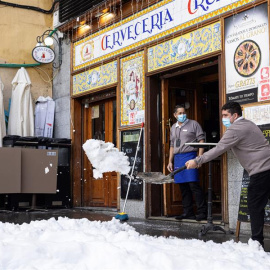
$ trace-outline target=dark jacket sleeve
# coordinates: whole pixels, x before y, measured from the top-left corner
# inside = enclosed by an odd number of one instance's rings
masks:
[[[212,160],[221,155],[230,149],[234,146],[239,142],[239,139],[234,129],[228,129],[225,133],[222,138],[218,143],[217,146],[206,152],[201,156],[196,157],[196,160],[199,166],[200,164],[206,163]]]

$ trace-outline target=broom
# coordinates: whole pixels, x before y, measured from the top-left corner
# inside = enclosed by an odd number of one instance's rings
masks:
[[[144,125],[144,123],[142,123],[138,141],[136,151],[134,160],[131,173],[132,174],[128,175],[129,181],[128,187],[124,204],[122,212],[117,214],[115,217],[117,219],[122,220],[120,221],[125,221],[129,219],[128,215],[129,214],[125,213],[125,209],[128,196],[131,183],[131,182],[133,178],[133,174],[137,157],[141,136]]]

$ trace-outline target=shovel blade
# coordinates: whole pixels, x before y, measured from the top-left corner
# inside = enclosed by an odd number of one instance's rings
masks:
[[[160,172],[139,172],[136,177],[137,178],[142,179],[145,183],[158,184],[169,183],[173,183],[174,181],[170,176],[166,176]]]

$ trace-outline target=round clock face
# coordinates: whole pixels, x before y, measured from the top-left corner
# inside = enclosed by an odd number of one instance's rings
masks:
[[[248,77],[254,74],[257,70],[260,65],[261,57],[261,53],[260,49],[258,45],[255,41],[250,40],[246,40],[241,43],[240,43],[236,49],[234,56],[234,66],[239,75],[246,77]]]

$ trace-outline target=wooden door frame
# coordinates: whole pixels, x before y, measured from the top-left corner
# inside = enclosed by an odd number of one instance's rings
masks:
[[[111,189],[112,173],[104,173],[102,181],[105,193],[103,202],[93,201],[93,180],[93,172],[92,167],[88,160],[86,155],[83,154],[83,165],[82,198],[82,206],[88,206],[97,207],[104,203],[104,207],[116,207],[112,201],[111,202],[109,196]],[[113,102],[116,101],[116,98],[111,98],[107,99],[101,100],[95,102],[91,102],[89,108],[83,110],[83,127],[82,125],[83,133],[83,142],[93,137],[92,130],[92,125],[91,108],[94,106],[104,106],[104,116],[105,124],[104,128],[105,134],[105,139],[104,137],[105,142],[112,142],[113,138]],[[84,189],[85,185],[85,180],[91,181],[87,186],[89,190]],[[117,189],[113,192],[117,193]]]
[[[228,197],[228,169],[227,152],[225,152],[221,157],[221,186],[222,190],[221,194],[222,208],[222,218],[225,223],[229,223],[229,211],[228,206],[229,202]],[[218,65],[219,87],[219,108],[220,114],[219,119],[223,118],[222,117],[221,115],[221,111],[222,105],[226,103],[226,78],[225,57],[225,51],[224,48],[219,56],[218,54]],[[222,121],[220,121],[220,138],[222,137],[226,130],[226,129],[222,123]],[[221,26],[222,36],[224,36],[224,18],[221,18]],[[223,47],[225,46],[223,40]]]
[[[221,176],[221,182],[222,188],[221,192],[222,198],[221,197],[222,203],[222,220],[227,224],[229,220],[228,209],[228,180],[227,169],[228,171],[227,162],[227,154],[226,154],[222,155],[221,162],[222,171]],[[222,105],[226,103],[225,80],[225,54],[224,50],[217,55],[218,61],[218,69],[219,91],[219,108],[221,109]],[[164,104],[166,104],[165,97],[166,92],[168,93],[168,89],[164,90],[166,86],[169,82],[165,83],[166,75],[161,77],[162,81],[161,88],[161,101],[162,123],[161,121],[162,126],[166,124],[165,121],[167,114],[164,109]],[[162,131],[163,167],[163,173],[167,172],[166,171],[166,165],[164,161],[165,160],[164,149],[164,145],[165,131],[164,127]],[[195,88],[194,92],[195,96],[195,121],[198,117],[197,103],[198,101],[196,93],[197,91]],[[220,137],[222,137],[225,131],[221,121],[220,122]],[[148,208],[152,207],[150,203],[151,200],[151,194],[149,191],[147,201],[148,199]],[[224,19],[221,19],[221,24],[224,32]],[[148,209],[147,212],[150,213],[152,209]],[[213,58],[212,54],[209,58]],[[150,111],[150,108],[147,110]],[[165,215],[168,213],[164,213]],[[220,114],[221,116],[221,110]]]
[[[86,191],[90,193],[87,195],[91,197],[91,193],[90,190],[85,190],[84,185],[85,187],[84,181],[85,179],[89,179],[91,177],[92,173],[92,167],[87,157],[83,152],[82,155],[82,163],[83,171],[82,169],[81,194],[81,206],[85,206]],[[91,139],[92,137],[92,129],[91,127],[89,131],[84,127],[88,127],[92,117],[92,111],[90,105],[89,108],[83,108],[83,105],[82,108],[83,111],[82,116],[82,125],[82,141],[85,142],[88,138],[88,134]]]
[[[72,141],[71,156],[72,157],[71,164],[72,186],[72,198],[74,207],[81,207],[83,204],[83,185],[82,181],[84,174],[84,163],[83,161],[85,156],[82,147],[83,142],[84,144],[84,132],[85,132],[83,128],[84,124],[85,114],[83,106],[83,99],[86,99],[91,96],[101,94],[108,91],[112,93],[107,100],[113,99],[113,98],[117,100],[115,87],[112,87],[104,89],[96,90],[92,95],[86,95],[78,97],[71,97],[70,102],[70,112],[71,110],[70,118],[72,126],[70,132],[70,137]],[[94,101],[96,103],[102,100],[106,100],[106,98],[101,98],[100,100]],[[111,92],[110,89],[114,89]],[[90,98],[88,102],[91,102]]]
[[[162,79],[161,84],[161,101],[162,119],[161,124],[162,122],[162,143],[163,163],[162,165],[163,169],[163,174],[166,174],[167,170],[166,165],[167,153],[169,153],[169,149],[166,149],[166,144],[167,132],[168,128],[166,127],[167,123],[166,124],[168,117],[169,119],[168,108],[169,87],[169,83],[168,79]],[[167,200],[166,199],[168,196],[170,192],[170,187],[166,186],[166,184],[163,184],[163,204],[164,202],[163,209],[165,217],[169,214],[167,210],[168,210],[167,203],[166,205]]]
[[[72,98],[70,103],[71,107],[71,120],[72,126],[71,130],[72,148],[72,154],[71,152],[72,160],[71,165],[72,185],[72,189],[73,207],[80,207],[82,204],[82,171],[83,165],[82,163],[83,159],[82,146],[81,148],[82,142],[82,122],[83,116],[82,103],[81,99],[74,99]]]

